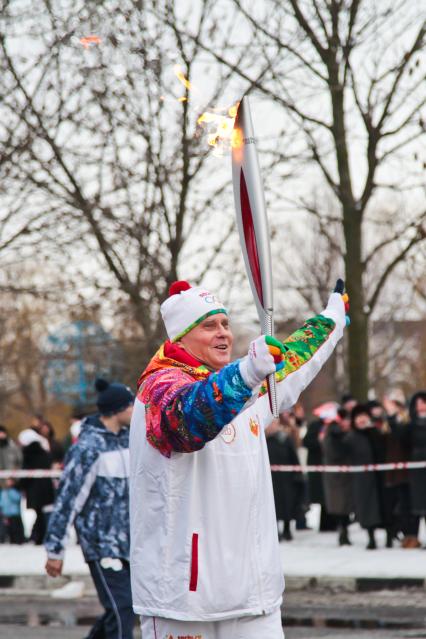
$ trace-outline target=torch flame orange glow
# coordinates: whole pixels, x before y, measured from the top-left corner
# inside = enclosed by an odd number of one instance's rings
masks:
[[[233,147],[242,147],[242,138],[241,131],[234,129],[234,124],[237,113],[239,101],[226,110],[226,114],[223,114],[224,109],[212,109],[201,114],[197,121],[198,125],[205,130],[207,144],[214,149],[213,151],[214,155],[219,156],[223,155],[225,151]],[[185,88],[186,92],[199,90],[187,78],[180,65],[174,65],[174,71],[175,75],[180,82]],[[185,102],[189,99],[187,94],[177,98],[177,102]],[[163,95],[160,99],[164,100]]]
[[[239,102],[228,108],[227,115],[219,114],[209,111],[204,112],[197,120],[197,124],[207,129],[207,134],[206,139],[208,145],[214,147],[214,154],[220,156],[227,149],[231,147],[239,147],[242,143],[241,133],[238,129],[234,131],[234,124]]]
[[[95,44],[99,44],[102,42],[102,38],[100,36],[94,35],[89,35],[84,37],[80,38],[80,42],[84,47],[86,49],[90,47],[90,45]]]
[[[175,65],[174,70],[176,76],[179,80],[185,87],[187,90],[191,90],[192,86],[190,82],[186,77],[181,68],[179,65]]]

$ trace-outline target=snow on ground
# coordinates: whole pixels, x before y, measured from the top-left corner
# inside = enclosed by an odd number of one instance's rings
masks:
[[[356,524],[352,524],[349,529],[349,535],[353,546],[337,546],[337,533],[332,532],[322,533],[311,530],[307,531],[295,532],[293,541],[280,543],[283,569],[285,576],[294,577],[371,578],[426,578],[426,549],[402,549],[399,542],[395,542],[395,547],[391,549],[385,549],[385,531],[376,531],[378,549],[373,551],[364,549],[367,543],[367,534]],[[426,541],[423,534],[423,544]]]
[[[399,542],[395,542],[395,549],[384,549],[385,535],[383,530],[377,531],[378,550],[366,551],[367,535],[357,524],[351,524],[349,532],[353,546],[337,547],[337,533],[318,533],[319,511],[313,506],[308,514],[308,525],[314,529],[305,531],[294,531],[294,539],[290,542],[281,542],[281,552],[284,574],[289,577],[308,577],[349,578],[367,577],[372,578],[426,578],[426,549],[413,549],[407,550],[400,548]],[[22,546],[5,545],[0,545],[0,575],[43,575],[46,556],[43,547],[26,544]],[[80,549],[73,536],[65,554],[64,574],[79,575],[88,574],[88,569],[83,559]],[[30,530],[32,519],[30,511],[25,511],[24,516],[26,530]],[[420,536],[422,543],[426,545],[426,529],[422,526]]]
[[[374,578],[415,578],[426,579],[426,549],[402,549],[399,542],[395,540],[393,549],[385,549],[385,530],[376,530],[377,550],[366,550],[367,534],[358,524],[352,524],[349,528],[349,536],[353,546],[337,546],[337,532],[318,533],[320,508],[313,505],[308,514],[306,523],[314,529],[305,531],[293,531],[294,540],[290,542],[280,542],[281,553],[284,575],[289,577]],[[422,519],[419,538],[422,544],[426,545],[426,530]]]
[[[44,567],[46,560],[46,553],[43,547],[30,544],[18,545],[0,544],[0,575],[12,575],[16,576],[27,575],[41,575],[45,574]],[[80,547],[76,545],[72,545],[67,548],[65,557],[63,574],[68,575],[75,575],[90,574],[87,565],[83,559]]]

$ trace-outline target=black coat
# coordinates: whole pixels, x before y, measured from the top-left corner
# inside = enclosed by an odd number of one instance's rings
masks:
[[[411,501],[411,509],[414,515],[426,516],[426,469],[409,470],[409,477]],[[410,457],[411,461],[426,461],[426,419],[416,417],[410,421],[408,426],[411,437],[411,452]]]
[[[295,472],[272,472],[272,479],[277,520],[288,521],[299,517],[303,498],[304,487],[302,474]],[[277,464],[288,465],[298,465],[299,463],[295,445],[291,437],[281,431],[267,438],[267,446],[271,465]]]
[[[360,472],[352,474],[353,498],[354,511],[357,520],[363,528],[378,527],[383,525],[381,490],[379,472]],[[348,450],[350,463],[354,465],[380,463],[380,450],[384,443],[382,435],[374,428],[362,430],[353,429],[343,438]]]
[[[390,418],[389,420],[392,430],[409,448],[409,457],[410,461],[426,461],[426,418],[421,418],[416,414],[415,407],[416,400],[419,395],[423,396],[425,393],[417,393],[412,398],[410,402],[410,420],[408,424],[401,424]],[[426,469],[409,470],[410,497],[411,499],[411,510],[414,515],[426,516]]]
[[[352,477],[350,473],[323,473],[323,481],[326,509],[330,514],[339,515],[349,515],[354,511],[353,502],[353,498]],[[337,423],[333,423],[328,426],[326,435],[322,442],[324,464],[336,465],[349,464],[349,454],[347,445],[344,442],[345,434],[341,429]]]
[[[55,498],[53,483],[50,478],[26,478],[21,481],[20,486],[25,491],[27,502],[27,507],[32,509],[39,510],[48,505],[53,504]],[[23,458],[23,469],[50,469],[52,461],[50,453],[45,450],[37,441],[32,443],[22,448]]]
[[[308,450],[307,461],[307,465],[321,465],[323,462],[323,458],[322,447],[319,438],[319,436],[323,428],[323,422],[320,420],[316,420],[308,425],[307,431],[303,441],[303,446]],[[318,472],[308,472],[308,488],[309,500],[310,502],[325,505],[325,500],[323,486],[322,473]]]

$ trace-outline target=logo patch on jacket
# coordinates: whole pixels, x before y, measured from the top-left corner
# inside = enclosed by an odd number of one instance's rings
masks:
[[[251,433],[257,437],[259,436],[259,432],[260,428],[259,422],[255,419],[254,418],[250,418],[249,423]]]
[[[221,431],[220,435],[225,443],[230,444],[233,442],[236,436],[236,430],[232,422],[225,426]]]

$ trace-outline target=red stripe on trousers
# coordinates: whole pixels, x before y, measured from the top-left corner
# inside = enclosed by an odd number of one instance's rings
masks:
[[[192,537],[191,563],[190,585],[189,588],[190,591],[197,591],[198,573],[198,534],[194,533]]]

